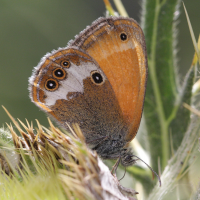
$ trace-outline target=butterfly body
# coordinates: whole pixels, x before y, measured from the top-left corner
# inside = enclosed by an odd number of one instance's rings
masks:
[[[59,123],[67,129],[68,129],[66,122],[70,125],[74,123],[78,123],[86,139],[86,143],[100,155],[103,159],[113,159],[122,158],[121,163],[126,166],[131,165],[134,161],[132,154],[127,148],[129,143],[135,136],[139,127],[143,108],[147,77],[147,62],[145,44],[143,33],[140,27],[133,19],[118,17],[110,17],[108,18],[100,18],[78,35],[74,41],[70,41],[69,45],[65,48],[61,48],[46,55],[35,69],[32,76],[29,81],[30,97],[35,104],[48,113]]]

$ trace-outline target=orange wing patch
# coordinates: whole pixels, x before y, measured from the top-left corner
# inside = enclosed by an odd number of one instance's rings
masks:
[[[84,33],[87,39],[76,41],[75,39],[74,45],[78,46],[88,53],[95,60],[96,60],[108,79],[113,89],[121,109],[125,122],[128,126],[129,132],[126,136],[126,141],[129,142],[134,138],[136,134],[140,124],[144,101],[147,77],[147,64],[146,51],[144,43],[144,37],[142,31],[138,25],[134,20],[121,19],[117,19],[107,23],[104,20],[98,27],[94,25],[92,34],[87,35],[87,31]],[[121,33],[125,33],[127,39],[123,41],[120,37]]]

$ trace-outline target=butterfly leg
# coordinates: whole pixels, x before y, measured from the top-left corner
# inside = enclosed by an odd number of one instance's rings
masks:
[[[121,160],[121,158],[120,156],[114,165],[111,171],[111,174],[115,175],[116,177],[116,171],[118,167]],[[114,174],[113,173],[114,171]]]

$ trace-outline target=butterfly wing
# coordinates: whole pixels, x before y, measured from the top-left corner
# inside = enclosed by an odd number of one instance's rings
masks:
[[[86,142],[95,146],[98,153],[105,158],[119,158],[120,150],[135,137],[140,123],[143,107],[147,77],[147,62],[144,37],[141,29],[135,21],[129,18],[117,18],[111,17],[109,18],[100,18],[78,35],[74,41],[70,42],[69,46],[58,50],[46,55],[35,69],[32,76],[29,81],[30,95],[32,100],[35,104],[55,118],[58,122],[67,128],[66,121],[70,124],[74,123],[78,123],[86,138]]]
[[[75,48],[64,48],[46,55],[38,65],[29,81],[30,83],[30,95],[33,102],[39,107],[55,118],[59,123],[68,128],[66,122],[69,124],[78,123],[86,138],[87,143],[91,143],[88,141],[98,140],[107,135],[112,133],[117,129],[119,130],[123,128],[123,117],[113,90],[109,82],[104,73],[95,61],[86,53]]]
[[[84,30],[71,44],[71,46],[75,46],[89,54],[98,64],[106,76],[110,83],[115,95],[124,119],[124,126],[127,126],[128,130],[125,139],[128,143],[134,138],[138,130],[140,124],[145,94],[148,70],[147,65],[147,59],[145,41],[143,33],[139,25],[132,19],[128,18],[111,17],[109,18],[101,18],[95,21],[92,26]]]

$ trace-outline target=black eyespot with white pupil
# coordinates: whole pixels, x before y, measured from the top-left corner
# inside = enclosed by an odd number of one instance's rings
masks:
[[[126,41],[127,39],[127,34],[123,33],[120,34],[120,38],[122,41]]]
[[[93,82],[94,83],[98,85],[102,84],[104,80],[103,79],[102,75],[97,71],[93,71],[91,74],[91,78]]]
[[[66,67],[69,68],[70,66],[70,62],[66,60],[62,61],[61,60],[61,65],[62,67]]]
[[[46,85],[49,89],[53,89],[57,86],[56,85],[55,81],[49,80],[48,82],[47,80],[47,85]]]
[[[66,71],[65,70],[61,68],[58,68],[54,70],[53,73],[54,78],[61,80],[65,78],[66,76]]]
[[[68,66],[69,64],[69,62],[65,61],[63,63],[64,66]]]
[[[62,70],[60,69],[58,69],[54,71],[54,74],[56,77],[60,77],[59,78],[64,76],[64,74]]]
[[[53,91],[57,89],[58,88],[58,84],[56,80],[52,79],[50,79],[46,81],[45,88],[50,91]]]

